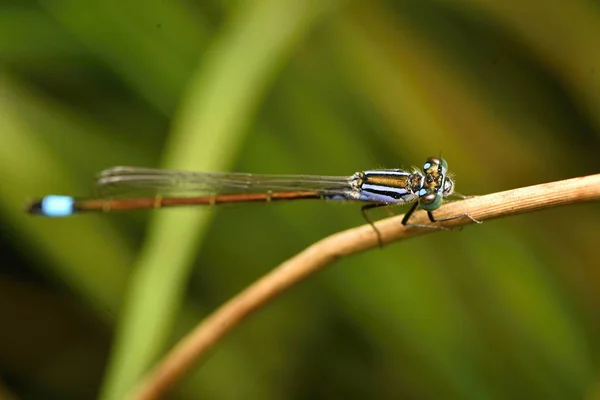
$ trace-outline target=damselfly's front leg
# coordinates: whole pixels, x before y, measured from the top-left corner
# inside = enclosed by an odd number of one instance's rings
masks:
[[[449,230],[454,230],[451,228],[439,225],[433,225],[411,224],[407,222],[417,208],[419,204],[415,203],[411,208],[405,215],[402,221],[402,224],[409,227],[412,227],[428,229]],[[470,219],[476,223],[481,224],[482,222],[477,220],[471,216],[467,213],[463,213],[453,216],[441,219],[436,219],[431,211],[428,211],[427,213],[429,220],[433,223],[437,223],[456,219],[466,217]]]

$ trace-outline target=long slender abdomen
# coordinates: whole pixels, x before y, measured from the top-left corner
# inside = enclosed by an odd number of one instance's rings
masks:
[[[108,212],[150,209],[168,207],[226,204],[256,202],[264,202],[288,200],[313,199],[320,199],[324,197],[317,191],[291,191],[289,192],[277,192],[238,194],[228,194],[199,197],[164,197],[160,196],[137,198],[103,199],[78,199],[68,196],[50,195],[31,203],[27,208],[28,213],[50,217],[64,217],[83,212]]]

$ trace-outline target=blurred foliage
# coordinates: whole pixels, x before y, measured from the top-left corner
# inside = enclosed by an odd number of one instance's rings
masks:
[[[408,168],[442,152],[456,176],[460,193],[479,194],[600,172],[600,5],[591,1],[403,0],[399,1],[267,0],[259,2],[67,0],[3,0],[0,4],[0,206],[3,261],[0,270],[0,397],[20,399],[119,399],[156,359],[212,310],[278,264],[328,234],[363,223],[357,206],[316,202],[81,216],[54,220],[31,217],[22,212],[24,200],[49,193],[91,195],[94,173],[115,164],[205,170],[344,175],[373,167]],[[585,204],[494,221],[459,232],[441,232],[346,259],[291,291],[252,318],[221,343],[210,358],[172,393],[178,399],[457,398],[600,398],[600,266],[598,260],[600,210],[597,204]]]

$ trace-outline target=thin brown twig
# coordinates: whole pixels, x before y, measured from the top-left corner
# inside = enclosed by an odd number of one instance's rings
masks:
[[[209,350],[230,331],[254,311],[263,306],[287,289],[334,262],[338,258],[378,247],[377,235],[369,224],[334,234],[310,246],[302,252],[286,261],[226,303],[209,316],[175,346],[128,397],[132,400],[152,400],[161,398],[191,368],[205,358]],[[476,219],[481,221],[565,205],[600,200],[600,174],[571,179],[500,192],[446,204],[435,213],[438,219],[467,212]],[[401,226],[402,215],[376,222],[384,244],[439,231]],[[467,217],[449,221],[443,225],[454,228],[474,223]],[[418,224],[427,224],[427,218],[425,212],[417,212],[411,222]]]

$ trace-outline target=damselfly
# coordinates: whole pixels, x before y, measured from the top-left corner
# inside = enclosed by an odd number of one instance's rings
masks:
[[[378,207],[407,203],[414,203],[402,220],[403,225],[421,228],[448,229],[440,225],[415,225],[408,222],[412,214],[419,207],[428,212],[429,220],[434,223],[465,217],[479,223],[467,213],[436,220],[432,212],[440,207],[444,198],[451,195],[465,197],[454,192],[454,182],[448,175],[448,164],[443,158],[429,157],[423,166],[422,171],[409,172],[399,169],[384,169],[359,172],[349,176],[283,175],[267,175],[240,173],[217,173],[178,171],[132,167],[114,167],[101,172],[97,179],[98,197],[81,199],[59,195],[49,195],[31,203],[26,210],[30,213],[50,217],[65,217],[76,213],[93,211],[106,212],[197,205],[211,205],[233,203],[265,202],[306,199],[319,199],[335,201],[354,201],[366,203],[361,209],[364,219],[374,228],[381,244],[381,235],[367,215],[367,210]]]

